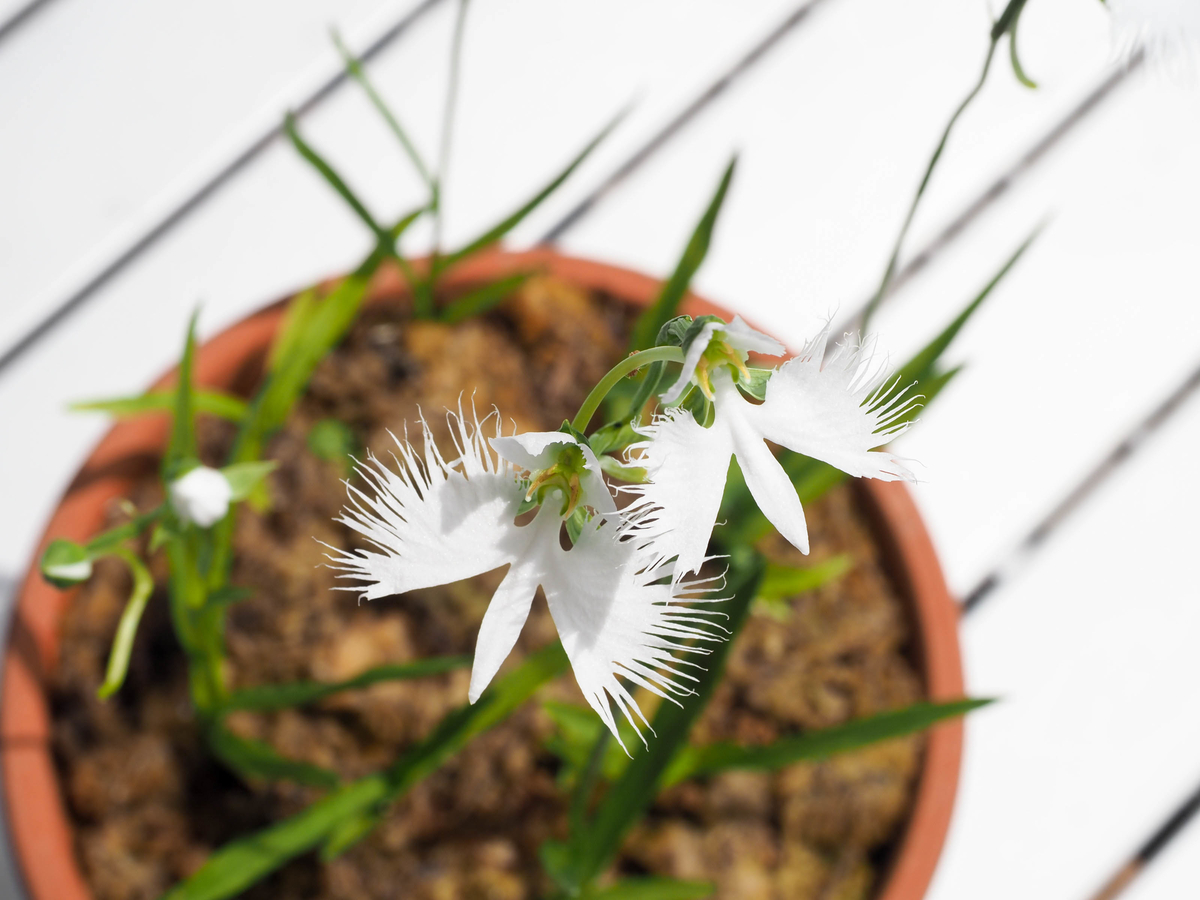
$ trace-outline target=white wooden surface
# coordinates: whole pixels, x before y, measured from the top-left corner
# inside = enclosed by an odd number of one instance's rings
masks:
[[[917,495],[955,590],[967,592],[1136,420],[1200,360],[1200,218],[1200,92],[1152,69],[1125,86],[929,270],[904,288],[876,319],[881,345],[899,361],[963,304],[1039,220],[1052,216],[1043,236],[963,336],[954,356],[970,365],[901,445],[923,468]],[[1200,487],[1190,463],[1200,436],[1200,402],[1192,401],[962,627],[970,690],[1005,702],[970,719],[960,802],[931,898],[1039,896],[1085,900],[1200,780],[1200,718],[1195,701],[1200,595],[1193,572]],[[836,309],[851,310],[873,285],[937,131],[978,72],[989,22],[985,5],[944,0],[824,0],[809,19],[563,238],[564,249],[665,274],[730,152],[742,152],[738,176],[698,288],[796,343]],[[0,307],[0,349],[7,345],[334,70],[325,27],[333,22],[359,47],[415,6],[414,0],[165,6],[138,0],[54,0],[0,45],[0,266],[8,289]],[[202,332],[210,333],[298,285],[350,265],[368,246],[362,228],[292,152],[278,141],[102,287],[81,310],[0,376],[0,575],[18,573],[62,487],[107,423],[63,412],[70,399],[133,392],[176,359],[186,313],[203,301]],[[518,231],[514,244],[530,243],[796,5],[780,0],[623,0],[583,5],[539,0],[475,0],[468,26],[462,102],[447,199],[450,242],[469,236],[522,199],[630,98],[638,101],[628,120],[566,190]],[[1095,0],[1031,0],[1021,28],[1022,61],[1043,86],[1035,93],[1015,85],[1003,58],[952,142],[909,244],[915,248],[1106,73],[1114,57],[1105,11]],[[352,87],[342,87],[302,120],[302,127],[381,216],[395,216],[418,199],[418,185],[375,115]],[[453,6],[443,2],[378,57],[369,71],[432,157]],[[1129,891],[1138,900],[1197,896],[1200,838],[1192,825]]]

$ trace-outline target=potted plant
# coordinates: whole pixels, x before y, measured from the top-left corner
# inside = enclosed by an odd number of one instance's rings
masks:
[[[531,201],[460,250],[410,262],[397,244],[414,220],[439,214],[436,178],[427,204],[391,226],[380,225],[289,121],[292,141],[371,228],[377,244],[358,270],[267,308],[197,348],[192,321],[179,369],[142,396],[91,405],[125,416],[85,463],[48,527],[40,561],[26,579],[4,671],[4,775],[13,837],[34,897],[143,896],[387,896],[400,885],[417,896],[585,897],[846,896],[920,897],[932,873],[953,800],[962,730],[954,722],[917,734],[980,703],[962,698],[953,606],[909,497],[895,480],[842,485],[846,472],[896,480],[906,473],[898,459],[875,449],[910,423],[918,394],[930,401],[953,374],[938,359],[994,281],[915,358],[886,380],[851,343],[826,358],[824,336],[782,364],[779,344],[686,290],[704,255],[733,172],[731,163],[667,282],[544,250],[509,255],[490,248],[573,171],[595,142]],[[813,441],[788,423],[833,411],[854,434]],[[338,586],[380,599],[358,606]],[[539,585],[550,607],[528,610]]]

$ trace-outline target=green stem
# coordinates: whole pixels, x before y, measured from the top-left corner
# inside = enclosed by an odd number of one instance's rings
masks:
[[[888,292],[897,269],[899,256],[918,207],[945,148],[951,133],[958,120],[981,90],[986,80],[999,41],[1025,0],[1012,0],[994,25],[990,37],[988,49],[982,69],[976,83],[959,105],[947,123],[939,141],[927,165],[924,175],[912,200],[896,240],[880,283],[874,295],[862,312],[859,323],[859,331],[865,331],[870,320]]]
[[[637,352],[632,354],[613,367],[595,386],[584,401],[572,422],[572,426],[578,431],[583,432],[606,396],[622,378],[642,367],[657,362],[682,362],[684,355],[681,347],[663,346]]]
[[[570,827],[573,834],[582,832],[589,802],[599,775],[612,733],[606,728],[602,728],[592,748],[584,769],[581,773],[572,798],[569,814]]]
[[[431,201],[434,213],[433,234],[433,249],[430,272],[430,280],[436,277],[436,261],[440,250],[442,231],[442,191],[448,167],[452,139],[453,125],[459,89],[462,49],[466,12],[469,0],[459,0],[452,41],[448,84],[443,116],[436,177],[433,182]]]

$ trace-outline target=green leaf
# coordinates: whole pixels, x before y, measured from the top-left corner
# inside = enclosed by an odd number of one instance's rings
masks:
[[[332,32],[332,38],[350,75],[356,80],[399,141],[403,149],[423,182],[432,188],[433,181],[431,173],[411,139],[396,117],[369,81],[361,64],[347,49],[336,30]]]
[[[631,337],[631,350],[640,350],[653,346],[661,328],[676,316],[678,306],[687,292],[692,278],[704,260],[710,245],[713,231],[736,166],[736,156],[729,163],[705,212],[696,226],[673,273],[663,287],[654,303],[641,314],[635,324]]]
[[[309,288],[297,294],[289,301],[280,327],[271,345],[266,366],[268,374],[276,372],[284,360],[289,358],[308,327],[317,305],[319,296],[316,288]]]
[[[120,418],[173,411],[177,405],[176,390],[169,390],[149,392],[138,396],[85,401],[71,404],[69,410],[75,412],[102,412]],[[195,411],[238,422],[245,416],[247,405],[245,401],[235,396],[216,391],[193,390]]]
[[[533,273],[523,272],[509,276],[475,289],[457,298],[442,309],[438,317],[441,321],[452,324],[480,315],[492,309],[511,296]]]
[[[198,310],[190,320],[185,341],[185,347],[178,374],[178,383],[175,390],[175,400],[172,427],[168,446],[163,458],[162,471],[165,479],[171,480],[182,462],[197,457],[194,417],[193,363],[195,348],[195,332]]]
[[[459,655],[434,657],[407,664],[391,664],[372,668],[350,679],[338,682],[293,682],[244,688],[231,694],[223,706],[223,711],[242,710],[273,710],[313,703],[331,695],[349,690],[360,689],[381,682],[421,678],[466,667],[472,663],[472,656]]]
[[[308,144],[298,133],[294,115],[290,112],[285,116],[284,131],[300,155],[313,166],[372,232],[381,246],[390,251],[392,244],[389,231],[378,224],[366,207],[329,163]]]
[[[239,432],[230,462],[246,462],[260,459],[262,446],[269,435],[281,426],[321,360],[344,336],[356,317],[373,275],[382,258],[376,251],[353,273],[340,281],[321,299],[298,301],[295,314],[287,324],[273,364],[262,387],[250,405],[250,411]]]
[[[225,585],[209,593],[207,600],[208,604],[227,607],[250,598],[254,595],[254,591],[249,588],[229,585]]]
[[[72,541],[64,539],[56,539],[49,544],[41,559],[40,568],[43,579],[58,588],[68,588],[87,581],[91,577],[93,570],[93,557],[86,548]]]
[[[359,815],[385,796],[388,788],[386,778],[377,773],[337,789],[299,813],[263,830],[227,844],[212,854],[196,873],[163,896],[162,900],[223,900],[237,895],[293,858],[317,846],[339,823]]]
[[[831,558],[821,563],[805,567],[792,567],[769,563],[766,568],[757,593],[758,598],[775,599],[790,598],[806,591],[813,590],[836,580],[846,573],[853,565],[852,557],[846,553]]]
[[[120,688],[127,673],[134,640],[140,620],[154,588],[154,580],[145,565],[133,552],[122,548],[114,552],[129,565],[133,583],[131,593],[119,621],[107,664],[105,678],[98,690],[98,696],[105,700]]]
[[[1014,75],[1021,84],[1030,89],[1037,89],[1038,85],[1025,72],[1019,60],[1017,32],[1018,19],[1014,19],[1009,29],[1010,62]]]
[[[329,862],[334,859],[366,837],[378,826],[382,818],[382,811],[369,810],[341,821],[333,828],[321,846],[320,857],[322,862]]]
[[[853,566],[853,559],[847,554],[842,554],[817,565],[801,568],[790,567],[769,563],[754,602],[754,612],[765,614],[782,621],[790,619],[792,609],[789,601],[798,594],[818,588],[841,577]]]
[[[582,771],[597,740],[606,729],[603,723],[591,708],[555,701],[547,701],[541,706],[555,726],[555,732],[546,742],[546,748],[565,764],[564,770],[567,777],[574,778]],[[618,777],[630,759],[615,741],[606,748],[599,772],[603,778],[610,781]],[[640,746],[640,740],[628,722],[621,718],[619,724],[622,740],[628,747]]]
[[[569,164],[522,206],[458,250],[452,252],[437,260],[434,275],[439,274],[458,262],[499,241],[521,222],[560,186],[609,134],[624,116],[623,111],[603,128],[576,156]]]
[[[901,386],[933,376],[935,365],[947,348],[996,287],[1006,276],[1041,232],[1042,226],[1038,226],[1019,246],[981,290],[953,320],[896,373],[895,379]],[[916,390],[922,390],[919,384]]]
[[[240,501],[245,499],[265,478],[272,471],[278,467],[278,463],[273,460],[234,463],[224,467],[220,470],[230,485],[233,501]]]
[[[943,720],[956,717],[993,702],[989,699],[965,699],[940,703],[923,701],[902,709],[889,711],[840,725],[783,738],[772,744],[761,746],[740,746],[729,742],[687,748],[675,758],[663,781],[664,788],[695,776],[734,769],[751,770],[775,770],[801,761],[825,758],[887,740],[919,732]]]
[[[344,423],[336,419],[328,418],[320,420],[313,425],[308,434],[306,443],[310,451],[319,458],[339,465],[344,473],[348,471],[352,464],[351,457],[357,455],[360,449],[358,440],[352,430]]]
[[[607,866],[626,833],[651,802],[664,774],[677,752],[685,745],[690,728],[707,703],[723,673],[731,641],[713,645],[712,653],[704,659],[705,671],[697,673],[696,694],[678,704],[667,702],[661,704],[653,720],[654,737],[645,749],[635,754],[617,780],[611,785],[585,828],[572,833],[566,845],[561,876],[569,888],[581,889]],[[762,573],[762,563],[752,551],[731,554],[727,584],[733,596],[721,608],[729,617],[724,626],[735,636],[745,621]]]
[[[708,882],[676,880],[664,877],[647,877],[622,880],[606,888],[587,890],[580,895],[585,900],[702,900],[711,896],[715,890],[715,886]]]
[[[278,753],[272,746],[264,742],[235,735],[221,724],[215,724],[208,730],[209,746],[213,753],[234,771],[247,778],[262,778],[270,780],[285,780],[320,788],[331,788],[338,785],[339,779],[335,773],[316,765],[287,758]]]

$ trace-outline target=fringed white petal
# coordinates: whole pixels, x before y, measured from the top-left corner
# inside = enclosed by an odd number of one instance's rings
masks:
[[[745,418],[764,437],[791,450],[826,462],[853,476],[895,480],[913,480],[912,474],[894,454],[873,449],[893,440],[908,428],[904,418],[920,400],[894,381],[888,381],[881,365],[851,337],[837,346],[828,360],[824,360],[828,327],[806,345],[802,353],[779,368],[768,381],[764,402],[758,406],[746,404]]]
[[[646,468],[648,482],[621,488],[635,498],[628,511],[635,519],[638,532],[653,540],[653,546],[663,561],[678,557],[675,569],[676,578],[698,571],[707,557],[707,548],[719,509],[733,449],[732,437],[720,418],[707,430],[697,423],[690,412],[680,409],[669,409],[638,431],[649,440],[630,446],[629,451],[642,451],[642,456],[630,456],[630,463]]]
[[[720,601],[709,597],[683,599],[684,595],[716,591],[713,580],[680,583],[668,578],[655,550],[628,528],[611,520],[592,520],[599,525],[586,527],[571,550],[565,551],[555,542],[538,541],[543,586],[551,613],[580,688],[589,703],[620,743],[621,739],[612,710],[614,704],[638,731],[648,723],[623,679],[669,700],[694,693],[688,683],[697,680],[686,669],[699,667],[697,663],[676,657],[676,653],[695,656],[709,653],[703,643],[726,639],[718,620],[724,614],[693,605]]]
[[[462,412],[447,414],[458,458],[448,463],[440,453],[422,416],[423,455],[408,443],[395,438],[394,470],[372,455],[357,470],[369,484],[366,490],[348,485],[350,503],[338,520],[368,539],[375,549],[335,550],[329,557],[342,578],[358,583],[341,588],[358,592],[368,600],[459,580],[486,572],[513,561],[522,552],[526,537],[513,522],[522,499],[521,488],[507,464],[495,461],[488,451],[482,426],[473,413],[469,424]]]
[[[483,618],[477,639],[468,696],[469,702],[475,703],[510,653],[518,638],[526,620],[541,577],[538,567],[539,555],[536,549],[543,544],[557,544],[561,520],[544,506],[533,521],[521,529],[521,536],[526,539],[524,555],[512,564],[493,596]]]
[[[741,397],[727,372],[722,372],[713,380],[717,417],[733,437],[733,451],[749,490],[760,510],[782,536],[803,553],[810,552],[805,516],[794,485],[759,433],[745,418],[756,408]]]

